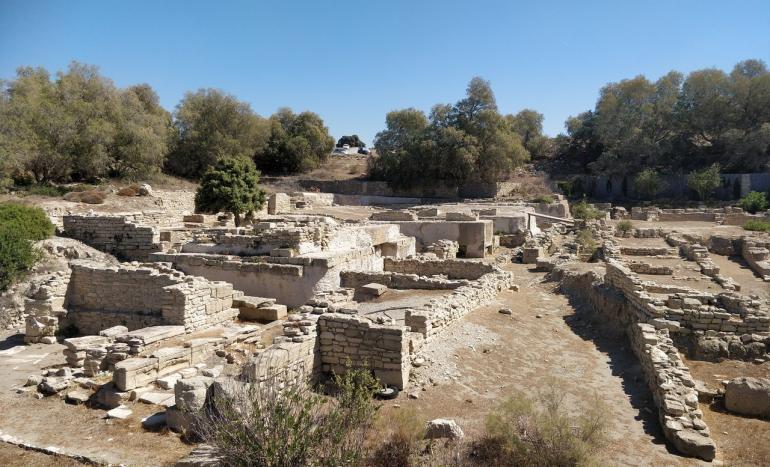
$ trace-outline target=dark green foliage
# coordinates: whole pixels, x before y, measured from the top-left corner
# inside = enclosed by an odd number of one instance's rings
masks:
[[[351,147],[365,148],[366,144],[361,140],[360,140],[359,136],[354,134],[349,136],[342,136],[337,142],[336,147],[343,147],[346,143]]]
[[[289,109],[283,108],[269,118],[269,135],[266,145],[256,153],[254,160],[258,168],[265,173],[274,174],[288,174],[308,171],[316,168],[323,162],[327,160],[334,145],[334,141],[323,121],[317,114],[310,112],[294,113]]]
[[[543,203],[550,204],[554,202],[554,198],[552,196],[548,195],[539,195],[532,200],[532,202],[537,203]]]
[[[220,159],[213,168],[209,169],[204,175],[195,197],[195,206],[196,212],[209,213],[228,212],[234,215],[236,226],[240,226],[241,214],[253,213],[261,208],[265,201],[265,194],[258,186],[259,174],[252,161],[241,157]]]
[[[51,236],[54,232],[54,227],[46,213],[41,208],[28,206],[12,203],[4,203],[0,205],[0,226],[8,228],[20,234],[23,238],[34,241],[42,240]]]
[[[30,270],[39,257],[39,253],[33,246],[32,242],[50,237],[53,233],[54,227],[43,210],[39,208],[10,203],[0,204],[0,291],[4,290],[12,283]]]
[[[574,185],[573,182],[569,181],[558,181],[557,186],[567,198],[571,198],[573,194],[574,189]]]
[[[663,181],[659,174],[654,169],[646,168],[637,175],[634,180],[635,185],[638,192],[647,199],[654,199],[656,195],[660,192],[664,185]]]
[[[700,200],[705,201],[712,194],[715,189],[719,187],[721,182],[720,171],[720,166],[717,164],[713,164],[706,168],[693,171],[689,174],[687,179],[688,187],[697,193]]]
[[[33,247],[31,242],[20,233],[6,226],[0,225],[0,291],[4,291],[9,285],[22,276],[34,265],[38,258],[38,254]]]
[[[199,178],[222,158],[229,157],[251,158],[265,147],[269,132],[269,122],[255,114],[248,103],[239,101],[233,96],[216,89],[201,89],[195,92],[187,93],[176,108],[174,125],[177,133],[177,142],[166,163],[169,172],[188,178]]]
[[[770,160],[770,75],[763,61],[747,60],[737,64],[729,74],[717,69],[705,69],[692,72],[686,78],[680,73],[673,71],[653,82],[642,76],[607,84],[601,91],[595,109],[569,119],[566,123],[569,140],[559,146],[559,155],[567,160],[580,162],[583,167],[595,173],[610,175],[630,175],[652,165],[666,174],[703,168],[717,162],[729,172],[753,172],[765,170]]]
[[[429,118],[421,111],[412,108],[389,112],[386,117],[386,129],[377,134],[374,144],[379,155],[370,165],[370,177],[387,181],[391,186],[428,186],[439,184],[461,185],[469,181],[497,181],[508,177],[514,168],[526,161],[530,156],[514,126],[518,124],[526,134],[532,133],[525,128],[535,127],[531,132],[537,132],[538,119],[531,125],[522,124],[519,117],[502,115],[498,112],[494,95],[488,82],[475,77],[468,85],[465,98],[453,105],[441,104],[433,106]]]
[[[585,199],[577,203],[573,204],[571,208],[572,214],[575,219],[591,220],[595,219],[599,219],[604,217],[603,213],[587,203]]]
[[[70,179],[87,180],[110,176],[133,178],[148,176],[160,171],[172,136],[170,114],[161,107],[153,90],[147,84],[119,89],[108,79],[101,76],[95,67],[72,62],[66,72],[59,72],[53,81],[47,71],[41,68],[22,67],[18,69],[15,80],[1,83],[0,94],[0,171],[20,181],[29,177],[39,184],[50,182],[62,182]]]
[[[738,206],[744,210],[748,212],[753,214],[758,212],[763,211],[768,209],[768,200],[766,194],[754,191],[750,192],[738,202]]]
[[[765,232],[770,231],[770,221],[757,219],[752,219],[745,223],[743,227],[745,230],[754,231],[763,231]]]

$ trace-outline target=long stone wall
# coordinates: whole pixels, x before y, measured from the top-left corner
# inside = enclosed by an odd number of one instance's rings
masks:
[[[69,215],[63,217],[63,223],[65,234],[101,251],[112,254],[123,260],[146,260],[150,254],[161,250],[160,239],[160,234],[155,228],[137,225],[125,216],[103,216]]]
[[[752,300],[735,293],[721,293],[716,295],[694,291],[675,292],[664,298],[654,298],[650,293],[666,293],[653,283],[646,283],[630,270],[617,261],[610,259],[606,264],[605,283],[616,288],[622,292],[637,315],[637,321],[684,332],[700,330],[708,330],[738,333],[767,332],[770,328],[770,319],[765,308],[757,301]]]
[[[181,254],[154,254],[152,260],[170,262],[178,269],[188,274],[231,283],[235,289],[251,296],[274,298],[280,303],[292,307],[302,306],[319,292],[334,290],[340,286],[340,273],[345,270],[382,271],[383,259],[375,253],[374,247],[315,258],[306,257],[261,258],[257,261],[245,261],[239,258],[211,255]]]
[[[668,334],[668,330],[657,330],[650,324],[639,323],[629,327],[628,333],[631,343],[631,347],[641,364],[655,403],[659,410],[659,419],[665,436],[678,450],[684,454],[710,461],[714,459],[716,452],[716,446],[710,435],[708,427],[702,418],[702,413],[698,405],[698,394],[694,388],[695,383]]]
[[[483,275],[470,285],[457,288],[447,296],[432,300],[428,306],[421,309],[407,310],[405,324],[410,327],[412,331],[422,334],[426,339],[434,337],[456,321],[475,309],[491,302],[499,292],[510,287],[513,282],[513,274],[495,267],[495,271]]]
[[[389,272],[342,271],[341,276],[341,287],[357,288],[370,283],[376,283],[381,284],[393,289],[445,290],[457,288],[470,283],[467,279],[446,279],[439,277],[427,277],[414,274],[408,274]]]
[[[667,329],[657,329],[653,324],[639,323],[640,315],[637,303],[629,301],[625,291],[617,288],[617,280],[610,284],[606,275],[602,277],[594,271],[582,272],[573,271],[561,265],[556,265],[550,274],[552,278],[559,281],[562,291],[586,303],[608,323],[625,332],[631,344],[631,349],[640,361],[642,370],[658,410],[659,418],[665,437],[680,453],[711,461],[715,456],[716,447],[709,435],[709,428],[702,419],[702,413],[699,409],[697,392],[693,389],[695,384],[687,368],[680,357]],[[626,286],[641,286],[632,280]]]
[[[384,258],[384,271],[405,274],[415,274],[421,276],[430,276],[445,275],[450,279],[465,279],[474,280],[479,278],[485,274],[495,272],[496,268],[492,265],[485,263],[474,261],[452,260],[399,259],[389,258]]]

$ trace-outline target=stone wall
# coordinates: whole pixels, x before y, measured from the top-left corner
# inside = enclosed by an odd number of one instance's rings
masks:
[[[232,284],[235,289],[251,296],[274,298],[279,303],[292,307],[303,305],[319,292],[334,290],[340,286],[340,274],[343,270],[382,271],[383,258],[375,253],[375,248],[370,247],[316,258],[303,257],[267,258],[257,258],[253,261],[224,256],[187,254],[154,254],[153,260],[170,262],[178,269],[188,274],[205,277],[210,280],[224,281]]]
[[[419,248],[423,249],[428,245],[432,244],[439,240],[452,240],[458,243],[464,256],[468,258],[483,258],[493,245],[494,227],[492,220],[466,221],[429,221],[391,221],[392,224],[398,225],[402,234],[408,236],[415,237]]]
[[[382,383],[404,389],[408,383],[410,365],[409,332],[405,326],[385,325],[376,324],[366,318],[359,316],[332,313],[323,315],[318,319],[321,364],[323,373],[333,372],[339,374],[344,373],[348,361],[353,368],[367,368],[373,371],[375,375]]]
[[[357,288],[370,283],[376,283],[381,284],[393,289],[400,289],[443,290],[454,289],[464,285],[468,285],[469,281],[465,279],[447,279],[440,277],[428,277],[415,274],[407,274],[390,272],[343,271],[341,274],[341,287]]]
[[[694,291],[674,292],[665,297],[655,297],[650,294],[666,293],[665,289],[650,283],[646,283],[630,270],[615,260],[609,259],[606,264],[605,283],[616,288],[623,293],[636,316],[636,321],[651,324],[685,334],[694,331],[710,330],[742,334],[757,332],[767,332],[770,328],[770,318],[761,303],[731,292],[715,294]]]
[[[188,332],[235,319],[239,311],[232,308],[233,289],[230,284],[213,282],[155,265],[135,266],[131,265],[105,266],[88,260],[78,260],[71,263],[72,272],[65,300],[65,307],[68,311],[63,325],[75,325],[81,334],[97,334],[105,328],[121,325],[131,330],[160,325],[183,325]]]
[[[638,305],[629,301],[625,292],[614,285],[607,284],[607,275],[603,278],[594,271],[582,272],[574,271],[562,265],[556,265],[551,273],[551,278],[560,281],[560,290],[589,305],[607,323],[625,332],[630,341],[632,350],[640,361],[642,372],[647,382],[658,410],[659,419],[666,439],[682,454],[708,460],[714,459],[716,447],[709,435],[709,430],[698,407],[698,396],[694,389],[695,383],[672,341],[668,329],[657,329],[651,324],[639,323]],[[638,285],[629,283],[627,287]]]
[[[431,299],[430,304],[421,309],[407,310],[405,321],[412,331],[420,333],[427,339],[435,336],[459,319],[472,311],[493,301],[500,291],[509,288],[513,282],[513,274],[494,267],[494,271],[483,275],[477,279],[472,284],[454,289],[451,294],[437,299]]]
[[[716,446],[710,435],[708,427],[702,418],[702,413],[698,405],[698,392],[694,389],[695,383],[666,330],[657,330],[650,324],[638,323],[630,327],[628,332],[632,349],[641,363],[647,382],[659,411],[659,419],[665,436],[677,449],[684,454],[710,461],[715,458]]]
[[[420,276],[434,276],[443,275],[451,279],[463,279],[476,280],[486,274],[494,272],[497,270],[493,265],[476,261],[452,260],[405,259],[384,258],[383,271],[404,274],[414,274]]]
[[[150,254],[161,250],[159,231],[152,227],[140,226],[130,220],[125,216],[102,216],[68,215],[63,217],[63,223],[65,234],[101,251],[112,254],[121,259],[128,260],[146,260]]]

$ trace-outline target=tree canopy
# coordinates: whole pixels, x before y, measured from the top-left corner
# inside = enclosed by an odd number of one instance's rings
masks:
[[[496,181],[507,177],[514,168],[531,157],[512,123],[518,122],[514,116],[503,116],[498,111],[494,95],[489,82],[477,77],[471,80],[466,90],[466,97],[454,104],[438,104],[433,107],[429,116],[414,108],[393,111],[386,114],[386,129],[377,134],[374,145],[379,155],[370,165],[370,175],[374,178],[384,179],[394,186],[429,185],[441,182],[460,185],[469,181]]]
[[[568,137],[560,143],[559,156],[579,162],[590,172],[613,175],[637,174],[642,168],[651,167],[670,172],[684,172],[718,163],[728,172],[753,172],[767,169],[770,153],[770,75],[764,62],[757,60],[746,60],[737,64],[729,74],[717,69],[696,70],[685,77],[675,70],[653,82],[642,76],[606,85],[601,91],[595,109],[571,118],[566,122]]]
[[[354,147],[365,148],[366,144],[358,137],[360,136],[353,134],[355,135],[350,135],[342,136],[337,142],[336,147],[342,147],[346,144],[350,146],[350,147]]]
[[[285,174],[308,171],[317,167],[328,158],[334,145],[334,141],[320,116],[312,112],[304,112],[297,114],[287,108],[282,108],[269,118],[269,135],[266,143],[255,155],[254,159],[259,169],[266,173],[275,174]]]
[[[177,141],[174,149],[170,154],[166,165],[172,173],[190,178],[197,178],[224,157],[238,157],[253,158],[256,153],[265,149],[270,132],[270,123],[253,112],[249,104],[239,101],[233,96],[216,89],[201,89],[195,92],[188,92],[176,108],[174,125],[177,132]]]
[[[241,225],[241,214],[248,214],[261,209],[265,201],[265,194],[258,186],[260,174],[250,159],[243,157],[226,157],[218,160],[213,168],[209,168],[203,176],[195,197],[195,206],[196,212],[209,213],[227,212],[233,214],[236,227]]]
[[[171,141],[171,117],[158,103],[158,97],[148,85],[133,86],[126,89],[119,89],[108,79],[100,75],[96,67],[72,62],[66,72],[59,72],[53,80],[47,71],[41,68],[20,67],[14,80],[2,82],[0,93],[0,151],[5,155],[0,162],[0,171],[15,176],[31,175],[37,183],[85,180],[109,176],[133,178],[143,177],[159,171]]]

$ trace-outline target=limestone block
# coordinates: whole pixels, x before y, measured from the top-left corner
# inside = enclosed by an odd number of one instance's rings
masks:
[[[439,439],[443,438],[457,440],[462,439],[464,436],[462,429],[458,426],[454,420],[446,419],[435,419],[430,421],[426,424],[425,435],[425,439]]]
[[[374,296],[378,297],[385,293],[388,288],[384,285],[376,283],[369,283],[361,286],[360,290],[367,295]]]
[[[747,377],[740,377],[729,381],[725,388],[725,406],[727,410],[738,414],[763,417],[770,415],[770,379]]]

